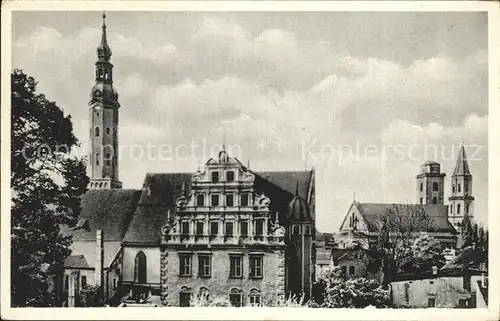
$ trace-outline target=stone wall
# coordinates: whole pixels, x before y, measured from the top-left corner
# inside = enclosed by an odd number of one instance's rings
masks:
[[[188,277],[179,276],[179,254],[177,250],[164,248],[161,252],[161,289],[162,305],[167,306],[179,306],[179,293],[182,287],[188,287],[193,294],[197,294],[202,287],[207,288],[212,299],[217,298],[229,300],[229,294],[232,288],[236,288],[242,291],[243,295],[243,302],[248,304],[248,295],[253,288],[261,291],[261,302],[266,305],[284,295],[285,286],[284,257],[284,250],[258,251],[248,249],[218,249],[211,252],[212,258],[211,278],[202,278],[198,276],[198,256],[196,251],[192,251],[192,276]],[[263,279],[249,279],[249,254],[252,253],[263,253]],[[229,257],[229,253],[239,253],[243,254],[243,277],[240,279],[229,278],[229,268],[230,270]],[[207,253],[207,250],[203,250],[202,253]]]

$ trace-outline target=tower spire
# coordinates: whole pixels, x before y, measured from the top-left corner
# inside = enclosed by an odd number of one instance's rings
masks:
[[[105,18],[106,20],[106,15],[104,11],[103,10],[102,19],[102,28],[101,41],[97,49],[97,54],[99,59],[102,60],[100,59],[107,61],[110,59],[112,53],[107,41],[107,34],[106,30],[107,28]]]
[[[462,140],[461,144],[457,159],[456,165],[453,174],[455,176],[467,176],[471,175],[469,168],[465,149],[464,145]]]

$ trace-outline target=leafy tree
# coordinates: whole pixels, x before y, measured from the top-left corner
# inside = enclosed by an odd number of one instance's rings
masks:
[[[80,306],[85,307],[102,307],[104,304],[104,299],[101,290],[100,286],[96,285],[86,285],[80,290],[79,299]]]
[[[53,102],[46,99],[44,95],[36,93],[36,81],[17,68],[11,74],[11,100],[12,104],[11,123],[11,183],[12,195],[11,218],[11,293],[13,306],[59,306],[57,299],[48,289],[47,278],[53,275],[61,268],[63,259],[70,253],[69,248],[71,240],[60,233],[60,224],[72,224],[80,211],[80,197],[85,191],[89,180],[85,173],[85,163],[83,159],[70,157],[71,150],[79,144],[74,134],[70,115],[65,117],[62,110]]]
[[[430,270],[433,266],[442,267],[445,263],[445,258],[443,254],[443,248],[441,243],[426,233],[422,233],[415,238],[413,244],[411,245],[409,253],[407,257],[407,262],[403,268],[405,272],[413,272]]]
[[[347,280],[344,277],[339,267],[334,267],[324,271],[320,277],[318,284],[324,285],[324,293],[321,299],[323,300],[318,306],[328,308],[363,308],[371,306],[381,308],[390,306],[390,300],[389,291],[383,289],[379,283],[374,280],[369,280],[365,278],[359,278]]]
[[[383,287],[387,288],[391,281],[393,275],[403,272],[407,269],[412,253],[412,245],[421,232],[426,232],[431,226],[432,222],[432,218],[427,214],[422,206],[416,205],[398,204],[388,209],[381,215],[376,237],[362,232],[357,232],[356,236],[365,240],[368,244],[368,251],[370,258],[369,269],[373,270],[377,269],[381,269],[383,274]]]
[[[472,246],[472,244],[474,240],[474,231],[472,225],[472,223],[468,215],[465,215],[462,221],[461,226],[461,248],[466,248],[464,247]]]

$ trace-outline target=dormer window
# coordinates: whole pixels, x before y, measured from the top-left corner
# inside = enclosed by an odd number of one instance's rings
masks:
[[[219,172],[215,172],[215,171],[211,173],[211,180],[214,184],[215,183],[219,182]]]
[[[233,182],[234,180],[234,171],[227,171],[226,174],[226,181],[229,182]]]

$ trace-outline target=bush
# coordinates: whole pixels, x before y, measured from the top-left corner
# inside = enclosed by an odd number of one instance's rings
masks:
[[[80,294],[80,306],[85,307],[103,307],[104,305],[104,300],[102,295],[101,292],[100,286],[86,285],[81,289]]]

